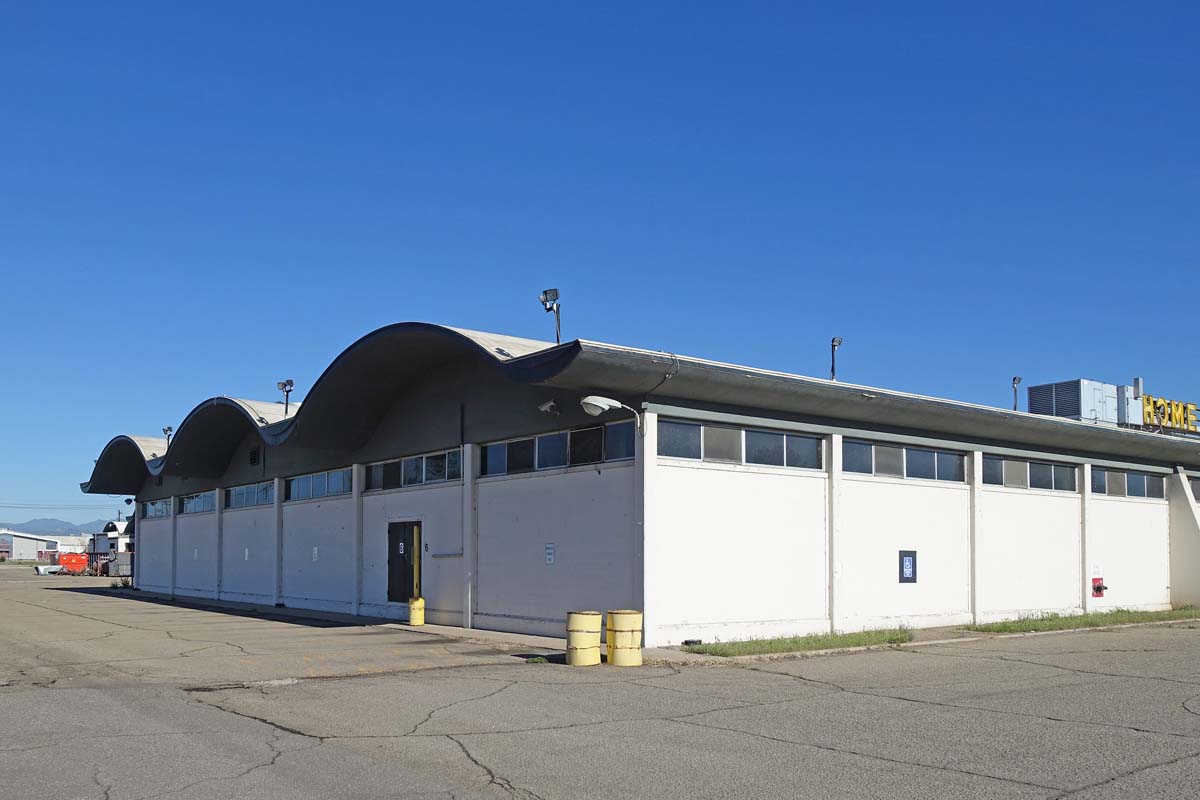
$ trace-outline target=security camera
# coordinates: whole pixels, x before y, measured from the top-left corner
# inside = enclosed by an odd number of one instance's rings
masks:
[[[544,413],[552,414],[558,416],[560,413],[555,400],[550,400],[538,406],[538,410]]]

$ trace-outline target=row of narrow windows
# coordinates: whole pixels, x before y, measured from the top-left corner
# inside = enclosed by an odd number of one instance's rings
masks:
[[[824,468],[824,444],[820,436],[659,419],[657,452],[660,456],[716,462],[819,470]],[[481,445],[481,477],[632,459],[635,452],[635,427],[631,420]],[[966,453],[954,451],[845,439],[843,443],[843,472],[961,483],[966,481]],[[365,490],[371,491],[462,480],[462,449],[449,450],[367,464]],[[982,482],[987,485],[1069,492],[1078,492],[1076,465],[984,455]],[[1165,479],[1160,475],[1092,467],[1091,492],[1118,497],[1165,498]],[[352,470],[348,467],[286,478],[283,501],[307,500],[352,493]],[[272,480],[224,489],[224,508],[233,509],[274,504],[274,485]],[[175,510],[181,514],[215,511],[216,495],[210,491],[174,498]],[[141,503],[142,518],[170,517],[173,500],[169,498]],[[1200,478],[1190,478],[1194,494],[1200,499]]]
[[[821,437],[816,437],[662,419],[658,425],[658,452],[660,456],[737,464],[782,466],[819,469],[823,467]],[[966,481],[967,454],[963,452],[844,439],[842,447],[843,471],[849,473],[962,483]],[[982,482],[987,485],[1069,492],[1077,492],[1077,465],[1037,461],[984,454]],[[1092,467],[1091,492],[1111,496],[1165,498],[1164,476]],[[1191,478],[1193,492],[1200,500],[1200,478]]]
[[[540,470],[633,459],[635,454],[635,427],[633,422],[620,422],[604,425],[559,432],[489,444],[481,447],[481,475],[488,476],[525,473]]]
[[[366,489],[371,490],[396,488],[407,486],[458,480],[461,479],[461,450],[456,449],[448,451],[372,464],[366,468]]]
[[[660,420],[658,426],[658,455],[725,463],[739,463],[821,469],[823,464],[821,437],[788,434],[723,426],[707,425],[669,420]]]
[[[620,422],[481,446],[481,475],[486,476],[529,472],[539,469],[633,459],[634,455],[634,423]],[[462,480],[462,450],[455,449],[368,464],[365,469],[365,491],[371,491]],[[347,495],[353,491],[351,468],[347,467],[285,478],[282,501],[286,502]],[[269,505],[275,502],[273,480],[223,489],[223,508],[232,509]],[[217,500],[214,490],[174,498],[174,509],[179,515],[214,511]],[[140,515],[147,519],[171,516],[172,498],[142,502]]]

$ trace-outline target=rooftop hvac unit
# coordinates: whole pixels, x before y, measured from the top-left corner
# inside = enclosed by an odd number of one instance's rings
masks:
[[[1099,424],[1117,425],[1123,415],[1119,414],[1118,389],[1116,385],[1081,379],[1027,387],[1028,409],[1030,413],[1061,417],[1092,422]]]
[[[1124,426],[1139,426],[1143,424],[1143,416],[1141,394],[1140,388],[1126,385],[1118,387],[1117,392],[1118,416],[1118,423]]]

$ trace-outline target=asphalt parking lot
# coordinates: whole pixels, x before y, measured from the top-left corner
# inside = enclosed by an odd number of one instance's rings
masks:
[[[1189,624],[977,641],[750,665],[573,669],[557,664],[525,663],[529,651],[448,638],[394,627],[257,616],[112,596],[104,579],[36,578],[29,568],[1,567],[0,592],[0,796],[18,798],[125,798],[625,797],[952,798],[973,797],[1172,798],[1196,796],[1200,772],[1200,631]]]

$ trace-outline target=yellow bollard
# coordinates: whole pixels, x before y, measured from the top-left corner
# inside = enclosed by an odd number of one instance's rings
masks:
[[[423,597],[418,597],[409,599],[409,617],[408,624],[414,626],[421,626],[425,624],[425,601]]]
[[[601,664],[600,648],[601,614],[597,611],[572,611],[567,614],[567,644],[566,661],[569,666],[591,666]]]
[[[610,610],[607,614],[606,636],[608,664],[615,666],[641,666],[643,662],[641,648],[642,638],[643,612],[634,610]]]

